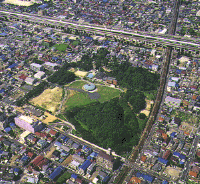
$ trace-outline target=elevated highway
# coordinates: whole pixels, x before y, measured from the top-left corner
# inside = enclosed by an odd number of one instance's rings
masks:
[[[119,39],[123,39],[126,41],[134,42],[138,42],[142,41],[154,44],[157,46],[156,44],[161,44],[165,46],[171,46],[177,48],[182,48],[186,49],[190,51],[200,51],[200,40],[182,38],[178,38],[168,35],[158,35],[146,33],[137,33],[139,32],[121,30],[110,28],[110,29],[103,26],[97,26],[90,24],[83,24],[67,21],[69,20],[60,20],[56,18],[42,16],[27,14],[29,13],[23,13],[23,14],[15,12],[10,11],[0,10],[1,17],[4,18],[6,17],[11,20],[23,21],[24,22],[36,23],[40,25],[45,25],[57,27],[64,29],[70,28],[71,29],[76,29],[79,31],[84,31],[91,34],[98,34],[107,36],[113,38]]]

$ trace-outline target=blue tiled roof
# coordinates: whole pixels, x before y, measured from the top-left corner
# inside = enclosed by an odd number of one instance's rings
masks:
[[[6,133],[10,132],[12,130],[10,129],[12,128],[8,127],[4,129]]]
[[[0,93],[2,93],[6,90],[4,89],[2,89],[1,88]]]
[[[77,177],[77,175],[76,174],[72,174],[71,177],[72,178],[76,179]]]
[[[91,163],[91,161],[90,160],[86,160],[80,167],[79,165],[79,169],[83,169],[84,171],[88,168]]]
[[[182,154],[180,154],[180,159],[186,159],[186,156]]]
[[[172,137],[175,137],[176,133],[177,132],[173,132],[169,135]]]
[[[169,161],[160,157],[158,157],[158,161],[164,164],[167,164],[168,162]]]
[[[173,156],[174,155],[179,157],[180,155],[180,153],[178,152],[173,152]]]
[[[15,126],[15,123],[10,123],[10,125],[11,127]]]
[[[53,180],[58,176],[59,176],[64,169],[62,166],[60,166],[56,168],[53,172],[53,173],[50,174],[49,178]]]
[[[17,66],[17,63],[15,63],[11,65],[7,68],[11,68],[11,69]]]

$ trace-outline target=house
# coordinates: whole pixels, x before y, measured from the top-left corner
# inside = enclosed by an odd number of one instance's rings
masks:
[[[75,170],[76,170],[81,163],[78,162],[74,160],[69,164],[69,167]]]
[[[83,163],[85,160],[85,159],[76,154],[75,153],[72,157],[72,159],[79,162],[79,163]]]
[[[193,171],[190,171],[189,174],[189,176],[196,178],[197,178],[197,173]]]
[[[101,171],[99,171],[99,175],[102,181],[103,179],[104,181],[104,179],[107,175],[105,172]]]
[[[90,160],[86,160],[83,164],[78,167],[79,171],[77,172],[82,175],[86,172],[87,168],[91,165],[91,161]]]
[[[166,165],[167,165],[168,162],[169,161],[160,157],[158,157],[158,161],[163,164]]]
[[[72,148],[77,150],[80,146],[81,145],[77,143],[73,143],[71,147],[72,147]]]
[[[77,178],[76,181],[77,184],[82,184],[84,182],[79,178]]]
[[[59,177],[57,176],[60,176],[64,171],[65,170],[64,167],[60,166],[56,168],[49,176],[50,179],[54,181]]]
[[[58,69],[58,64],[49,62],[45,62],[44,65],[47,69],[54,70]]]
[[[56,131],[51,129],[49,132],[49,135],[52,137],[57,137],[58,136],[58,132]]]
[[[24,80],[28,77],[27,76],[23,74],[19,76],[19,79],[23,81],[26,81]]]
[[[71,180],[74,181],[76,180],[78,176],[76,175],[78,174],[72,174],[71,176]]]
[[[141,183],[141,179],[139,179],[139,178],[134,176],[134,178],[133,176],[130,180],[130,183],[134,183],[137,184]]]
[[[141,161],[144,162],[145,162],[147,157],[144,155],[142,156],[141,157]]]
[[[58,147],[56,148],[61,148],[62,145],[63,144],[58,141],[57,140],[54,144],[54,146]]]
[[[97,164],[109,170],[113,170],[114,161],[114,157],[111,155],[109,155],[102,151],[100,151],[97,157],[97,161],[96,159]]]
[[[48,144],[47,141],[40,139],[37,143],[37,145],[41,148],[45,148],[47,145]]]
[[[171,153],[170,149],[169,151],[168,149],[163,156],[162,158],[166,160],[170,157]]]
[[[93,173],[94,170],[95,172],[96,164],[94,161],[87,169],[87,173],[89,174]]]
[[[41,170],[44,165],[46,165],[46,164],[48,160],[46,159],[41,155],[37,156],[32,162],[31,160],[31,164],[33,168]]]

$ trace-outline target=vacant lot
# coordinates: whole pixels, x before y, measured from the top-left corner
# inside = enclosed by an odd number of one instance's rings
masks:
[[[45,156],[46,158],[50,159],[52,157],[52,153],[56,150],[56,147],[54,146],[52,146],[50,150],[50,151],[47,152]]]
[[[97,100],[100,102],[108,101],[109,100],[116,97],[119,97],[121,92],[120,90],[109,87],[97,85],[96,88],[97,86],[97,91],[100,95],[101,97]]]
[[[180,174],[182,169],[178,167],[175,168],[168,166],[165,171],[165,173],[169,176],[171,176],[173,180],[175,180],[179,178],[179,174]]]
[[[53,89],[46,89],[42,94],[35,98],[30,101],[32,103],[37,106],[37,105],[43,107],[41,108],[45,108],[47,110],[52,111],[50,112],[55,113],[56,110],[60,103],[62,96],[62,90],[63,92],[62,88],[59,88],[57,87]]]
[[[45,112],[44,114],[46,117],[47,118],[43,120],[44,123],[49,124],[49,122],[52,122],[58,119],[56,116],[49,114],[51,113]]]
[[[81,77],[85,77],[86,76],[88,72],[80,71],[79,70],[75,72],[75,75]]]
[[[179,117],[182,121],[183,122],[191,122],[189,123],[193,124],[197,125],[199,123],[199,119],[198,116],[194,115],[196,114],[182,112],[173,110],[171,115],[172,115],[173,118],[174,116]]]
[[[144,113],[148,118],[151,108],[151,104],[153,104],[153,101],[152,101],[145,99],[146,103],[146,108],[144,110],[140,111],[140,113]]]

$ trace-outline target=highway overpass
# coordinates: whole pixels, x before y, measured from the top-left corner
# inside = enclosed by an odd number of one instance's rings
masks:
[[[80,31],[86,31],[87,33],[104,35],[108,37],[115,38],[120,40],[123,39],[127,41],[139,43],[142,41],[143,44],[150,43],[154,44],[156,47],[158,43],[164,46],[171,46],[175,48],[183,48],[187,50],[192,52],[196,51],[200,51],[200,38],[199,40],[183,38],[175,38],[171,36],[167,35],[158,35],[146,33],[137,33],[139,32],[121,30],[113,29],[106,28],[102,26],[98,26],[89,24],[82,24],[74,22],[71,22],[67,20],[59,20],[55,18],[28,14],[26,13],[20,14],[22,13],[3,11],[5,10],[0,10],[1,18],[3,19],[6,17],[11,20],[23,21],[24,22],[36,23],[41,25],[54,26],[58,28],[66,29],[68,28]]]

